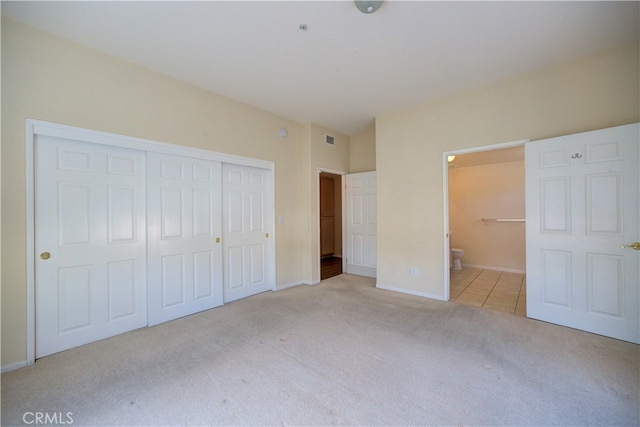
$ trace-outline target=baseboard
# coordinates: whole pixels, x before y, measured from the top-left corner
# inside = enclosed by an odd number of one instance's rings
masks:
[[[303,285],[315,285],[320,283],[321,282],[302,281],[298,281],[296,282],[292,282],[287,284],[281,285],[276,287],[275,291],[278,291],[298,286]]]
[[[417,296],[441,301],[445,301],[444,297],[440,295],[437,295],[419,291],[402,288],[392,287],[394,286],[389,286],[378,283],[376,283],[376,287],[380,289],[386,290]]]
[[[502,271],[506,272],[515,273],[526,274],[526,270],[501,267],[491,266],[476,265],[468,264],[462,264],[463,269],[464,268],[473,268],[489,270],[498,271]]]
[[[7,365],[3,365],[0,369],[2,374],[20,369],[25,367],[29,365],[28,364],[27,361],[18,361],[20,362],[15,362]]]
[[[375,267],[367,267],[359,266],[351,264],[347,264],[345,273],[375,278],[377,274]]]

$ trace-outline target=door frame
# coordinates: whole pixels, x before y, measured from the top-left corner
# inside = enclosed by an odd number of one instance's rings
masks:
[[[35,361],[35,264],[36,260],[35,253],[35,143],[36,135],[44,135],[116,147],[138,150],[146,152],[151,151],[164,154],[192,157],[270,170],[267,186],[268,207],[271,217],[269,226],[273,231],[274,239],[270,239],[269,249],[274,254],[271,268],[272,274],[273,290],[276,286],[275,217],[275,162],[217,152],[191,147],[150,140],[84,128],[28,118],[26,122],[26,145],[25,149],[26,165],[26,195],[26,308],[26,365],[32,365]]]
[[[334,170],[317,166],[316,176],[317,206],[317,221],[315,221],[315,234],[317,237],[317,267],[314,272],[314,278],[311,279],[314,284],[320,283],[321,279],[321,251],[320,242],[321,238],[320,233],[320,221],[321,217],[320,206],[320,175],[322,172],[340,176],[341,180],[341,215],[342,233],[341,231],[342,251],[342,272],[346,271],[346,258],[344,254],[346,242],[345,227],[346,226],[345,219],[346,208],[345,205],[345,177],[348,172]]]
[[[443,237],[443,301],[449,301],[450,297],[450,255],[449,250],[450,246],[449,225],[449,181],[448,177],[449,171],[449,167],[448,156],[475,153],[519,146],[522,146],[530,140],[524,139],[504,143],[500,143],[457,150],[443,152],[442,156],[443,178],[443,226],[444,224]]]

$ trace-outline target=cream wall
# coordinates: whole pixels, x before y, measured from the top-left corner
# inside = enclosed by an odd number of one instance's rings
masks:
[[[375,125],[370,128],[355,135],[350,135],[349,152],[349,172],[353,173],[373,171],[376,169],[376,146]]]
[[[333,153],[316,147],[321,129],[314,125],[297,123],[214,94],[81,46],[2,18],[2,131],[2,194],[2,367],[26,360],[25,157],[25,118],[31,118],[271,161],[275,164],[275,194],[277,270],[277,287],[314,281],[311,271],[311,248],[316,248],[318,241],[310,226],[312,214],[317,221],[317,190],[310,196],[311,176],[319,165],[346,171],[348,167],[348,138],[336,134],[338,143]],[[280,138],[277,131],[282,127],[288,128],[288,138]]]
[[[525,222],[484,223],[481,218],[525,218],[525,176],[524,161],[518,161],[468,167],[450,167],[448,174],[449,202],[449,228],[452,232],[451,245],[464,250],[463,265],[510,271],[525,271],[526,259]]]
[[[377,280],[379,285],[401,289],[407,292],[444,299],[444,276],[443,159],[442,152],[528,139],[533,140],[631,123],[639,121],[639,45],[634,44],[614,49],[582,60],[408,110],[376,118],[376,165],[378,180],[378,259]],[[408,266],[418,267],[422,273],[418,276],[410,276],[407,272]]]

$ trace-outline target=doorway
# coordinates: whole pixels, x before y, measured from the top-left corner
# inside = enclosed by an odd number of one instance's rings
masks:
[[[638,143],[639,124],[621,126],[544,139],[525,144],[525,194],[526,210],[525,239],[526,267],[528,275],[526,317],[636,343],[640,342],[638,280],[640,273],[640,259],[632,250],[640,250],[638,240]],[[446,156],[460,155],[475,152],[473,151],[443,153],[446,253],[451,245],[456,245],[456,232],[451,225],[451,190]],[[524,219],[482,216],[481,222],[495,225],[515,223]],[[444,292],[447,300],[451,297],[452,276],[446,271]],[[484,252],[489,252],[493,245],[483,239],[476,239]],[[487,151],[507,146],[493,146],[480,150]],[[451,261],[445,261],[447,271]]]
[[[445,274],[447,285],[448,299],[467,305],[526,316],[526,269],[524,153],[524,141],[461,152],[445,153],[446,171],[445,202],[447,270]]]
[[[342,246],[342,176],[340,175],[321,171],[319,175],[319,189],[320,201],[319,205],[320,255],[320,276],[321,280],[336,276],[343,273]]]

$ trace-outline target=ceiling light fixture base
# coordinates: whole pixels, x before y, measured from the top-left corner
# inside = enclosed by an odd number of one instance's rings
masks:
[[[354,2],[359,11],[366,14],[370,14],[378,10],[382,4],[384,0],[376,1],[358,0],[354,0]]]

